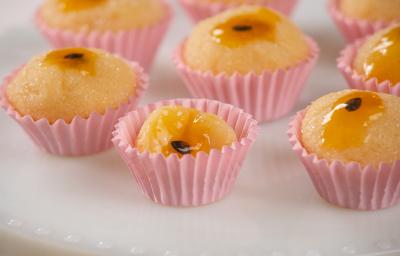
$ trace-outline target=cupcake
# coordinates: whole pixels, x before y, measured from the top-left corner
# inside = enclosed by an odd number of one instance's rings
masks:
[[[116,127],[113,140],[115,146],[133,174],[140,189],[146,196],[155,202],[163,205],[183,207],[206,205],[222,199],[231,191],[249,148],[253,143],[258,132],[257,122],[250,115],[235,107],[215,101],[200,99],[180,99],[159,102],[138,109],[128,114],[120,120]]]
[[[293,11],[298,1],[299,0],[180,0],[181,5],[195,23],[201,20],[217,14],[229,9],[235,8],[241,5],[257,5],[269,7],[289,16]]]
[[[5,79],[3,86],[1,87],[0,102],[2,106],[25,130],[40,148],[52,154],[71,156],[87,155],[99,152],[112,147],[111,136],[112,130],[118,118],[134,108],[147,86],[147,77],[143,73],[142,68],[136,64],[126,62],[120,58],[100,50],[84,48],[65,48],[51,51],[33,58],[28,63]]]
[[[357,39],[362,38],[386,27],[400,20],[400,15],[398,11],[400,7],[400,0],[330,0],[329,5],[329,11],[334,21],[345,38],[349,42],[355,41]]]
[[[398,71],[398,56],[400,52],[400,25],[395,25],[378,32],[367,39],[360,40],[348,46],[342,53],[338,61],[338,67],[352,88],[393,94],[400,97],[400,75]]]
[[[318,56],[318,47],[312,40],[304,35],[289,19],[270,9],[262,7],[242,7],[237,9],[227,11],[221,14],[198,23],[189,37],[177,49],[174,56],[174,61],[181,76],[192,95],[196,97],[214,99],[235,105],[254,115],[258,121],[270,121],[286,115],[295,105]]]
[[[45,0],[39,9],[36,14],[36,22],[41,32],[53,46],[58,48],[65,47],[87,47],[100,48],[124,57],[130,60],[139,62],[146,70],[149,70],[161,42],[169,25],[171,16],[171,12],[170,8],[166,2],[162,0],[101,0],[93,1],[71,0]]]
[[[329,94],[315,101],[305,110],[297,114],[290,127],[289,134],[294,150],[305,166],[317,190],[322,198],[337,206],[360,210],[374,210],[386,208],[395,205],[400,198],[400,151],[398,146],[400,142],[400,98],[392,95],[366,91],[354,90],[346,90]]]

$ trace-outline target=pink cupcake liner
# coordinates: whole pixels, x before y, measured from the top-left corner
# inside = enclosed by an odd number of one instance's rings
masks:
[[[397,161],[392,164],[381,164],[376,168],[370,165],[366,166],[362,166],[358,163],[353,162],[349,163],[345,163],[340,161],[329,161],[325,159],[320,159],[314,154],[308,153],[301,143],[301,125],[306,111],[302,111],[297,114],[291,124],[288,132],[292,146],[293,144],[293,150],[304,165],[316,189],[322,198],[332,204],[342,207],[357,210],[377,210],[391,207],[398,203],[400,196],[400,161]]]
[[[338,28],[347,41],[348,42],[352,42],[358,39],[372,34],[395,23],[396,22],[376,21],[370,21],[366,20],[356,19],[346,16],[340,11],[339,6],[339,0],[329,0],[328,9],[331,17]]]
[[[131,64],[138,74],[138,86],[135,95],[129,98],[128,102],[115,109],[109,108],[105,113],[101,115],[95,112],[91,113],[87,119],[78,116],[73,119],[71,123],[67,123],[63,120],[58,120],[54,123],[50,124],[47,119],[34,120],[30,115],[21,116],[7,100],[6,89],[9,84],[21,69],[14,71],[10,76],[6,77],[3,84],[0,89],[0,105],[26,132],[35,144],[42,150],[51,154],[63,156],[81,156],[93,154],[101,152],[112,147],[111,137],[113,129],[119,118],[136,107],[139,100],[143,95],[148,86],[148,77],[144,74],[143,69],[138,65],[133,63]]]
[[[113,134],[113,142],[119,153],[130,169],[142,193],[156,203],[168,206],[185,207],[192,207],[206,205],[220,200],[229,194],[233,187],[247,153],[249,149],[254,142],[259,131],[256,121],[248,114],[233,106],[215,101],[203,99],[176,99],[163,101],[140,108],[128,114],[119,121]],[[210,153],[200,152],[194,157],[190,155],[186,155],[180,158],[175,153],[167,157],[161,154],[140,153],[134,146],[138,134],[144,122],[150,113],[161,106],[178,105],[195,108],[205,112],[213,113],[224,119],[235,131],[239,140],[230,146],[225,146],[220,150],[212,149]]]
[[[157,24],[143,28],[128,30],[122,30],[117,32],[109,31],[104,32],[96,31],[89,31],[85,29],[79,32],[65,30],[49,27],[42,19],[40,11],[37,11],[35,18],[36,25],[43,35],[50,43],[54,48],[77,47],[99,48],[119,55],[129,60],[140,63],[146,71],[150,70],[154,59],[157,53],[159,47],[169,27],[172,16],[172,11],[168,4],[165,1],[166,16]]]
[[[319,49],[317,45],[311,38],[307,38],[310,50],[310,54],[307,59],[296,65],[285,70],[283,69],[273,72],[266,71],[261,74],[250,73],[243,75],[237,73],[229,76],[222,73],[215,75],[210,72],[203,72],[194,70],[184,63],[183,54],[184,43],[176,50],[173,58],[177,68],[177,70],[191,94],[193,97],[214,99],[234,105],[243,109],[254,116],[260,122],[272,121],[288,114],[294,107],[319,56]]]
[[[190,17],[195,23],[208,17],[213,16],[224,11],[228,9],[234,8],[238,6],[237,4],[215,3],[200,3],[199,1],[189,0],[180,0],[181,5],[185,11],[189,14]],[[298,2],[298,0],[265,0],[265,2],[258,5],[263,5],[269,7],[286,15],[290,16]]]
[[[388,81],[379,82],[376,78],[366,79],[361,75],[356,72],[353,67],[353,64],[358,52],[358,49],[362,46],[366,39],[360,39],[355,42],[349,45],[342,51],[340,56],[337,61],[338,68],[344,77],[351,88],[355,89],[372,91],[382,93],[386,93],[391,94],[396,96],[400,96],[400,83],[394,84],[387,80]]]

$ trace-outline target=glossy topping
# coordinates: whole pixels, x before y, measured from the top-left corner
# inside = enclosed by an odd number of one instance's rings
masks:
[[[277,14],[266,9],[259,9],[252,13],[235,16],[216,26],[211,32],[212,37],[215,42],[228,47],[239,47],[256,40],[276,41],[276,25],[281,19]]]
[[[63,11],[68,12],[79,11],[96,7],[108,1],[109,0],[57,0],[60,4],[61,7]]]
[[[95,75],[97,70],[95,69],[96,65],[97,54],[89,49],[83,48],[69,48],[65,49],[55,50],[47,54],[43,62],[48,65],[52,65],[56,66],[62,70],[73,69],[82,72],[82,74]]]
[[[136,146],[140,152],[161,153],[167,156],[174,153],[180,156],[190,154],[194,156],[201,151],[208,153],[212,149],[221,149],[223,146],[230,145],[237,140],[235,132],[227,123],[217,116],[209,113],[204,113],[192,108],[187,108],[179,106],[166,106],[155,110],[148,118],[145,122],[138,136]]]
[[[355,162],[364,165],[372,165],[376,167],[381,163],[391,163],[400,159],[400,98],[392,95],[365,91],[351,90],[344,90],[326,95],[314,101],[307,109],[303,118],[301,128],[301,142],[308,152],[317,155],[319,159],[332,160],[338,160],[344,162]]]
[[[343,96],[334,103],[331,111],[326,115],[323,121],[324,131],[322,141],[324,147],[341,150],[353,147],[359,147],[363,145],[367,136],[368,126],[383,115],[385,108],[382,100],[376,93],[364,91],[356,91]]]
[[[366,79],[377,78],[380,82],[388,80],[394,85],[400,82],[400,73],[398,70],[400,51],[400,26],[396,26],[377,36],[380,38],[372,37],[368,43],[367,41],[366,47],[361,48],[360,59],[356,60],[356,66],[359,65],[361,69],[361,73]]]
[[[130,97],[135,95],[138,82],[134,71],[130,65],[123,60],[101,50],[76,48],[74,49],[62,49],[49,52],[35,57],[24,66],[7,86],[7,96],[10,103],[22,116],[29,115],[35,120],[44,118],[53,123],[60,119],[68,123],[78,116],[86,119],[93,111],[103,115],[108,108],[118,108],[122,103],[127,103]]]

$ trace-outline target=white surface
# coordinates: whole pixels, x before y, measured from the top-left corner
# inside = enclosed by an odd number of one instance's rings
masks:
[[[0,255],[84,255],[64,248],[83,250],[98,255],[141,255],[230,256],[234,255],[263,256],[303,255],[308,256],[377,255],[400,254],[400,207],[377,212],[359,212],[341,209],[326,204],[316,193],[302,166],[291,151],[286,134],[288,118],[263,126],[261,135],[249,155],[233,192],[226,200],[210,206],[193,209],[166,208],[153,204],[139,193],[127,169],[114,150],[92,157],[70,159],[50,156],[36,150],[22,130],[1,110],[0,115]],[[344,82],[335,68],[335,59],[344,43],[327,15],[324,0],[302,0],[294,18],[303,29],[320,43],[323,54],[297,109],[304,107],[309,101],[329,91],[345,88]],[[10,1],[0,0],[0,73],[2,77],[34,55],[48,47],[32,25],[31,18],[39,0],[30,1],[18,0]],[[191,25],[178,8],[175,21],[162,48],[152,74],[152,84],[145,101],[149,102],[161,99],[188,96],[170,61],[170,52],[188,32]]]

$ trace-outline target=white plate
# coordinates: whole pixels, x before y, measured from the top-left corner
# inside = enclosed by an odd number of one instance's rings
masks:
[[[297,255],[312,256],[364,255],[400,254],[400,207],[376,212],[359,212],[341,209],[329,205],[319,198],[302,166],[291,151],[286,134],[289,117],[263,126],[262,132],[249,155],[233,193],[223,201],[206,207],[191,209],[166,208],[156,205],[142,196],[137,189],[127,169],[114,150],[93,157],[77,158],[61,158],[48,155],[36,150],[22,130],[1,110],[0,122],[0,255],[85,255],[76,251],[99,255],[141,255],[230,256],[234,255],[269,256]],[[317,39],[322,49],[322,56],[310,82],[297,109],[304,107],[309,101],[327,92],[344,88],[344,82],[335,68],[335,59],[343,44],[340,36],[327,16],[323,0],[303,0],[295,18],[305,31]],[[3,77],[11,70],[45,48],[45,42],[34,29],[29,19],[39,1],[14,0],[3,5],[0,21],[0,73]],[[191,25],[178,9],[177,16],[153,71],[151,88],[145,100],[149,102],[161,99],[188,96],[170,61],[170,52],[188,32]]]

